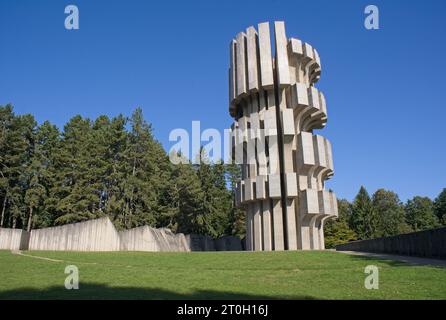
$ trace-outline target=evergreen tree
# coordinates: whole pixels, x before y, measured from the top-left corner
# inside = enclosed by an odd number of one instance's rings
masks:
[[[418,231],[422,230],[431,229],[439,226],[439,222],[437,217],[434,213],[434,208],[432,200],[427,197],[414,196],[415,197],[407,201],[406,206],[405,204],[406,220],[407,224],[411,227],[413,231]]]
[[[164,151],[157,141],[153,139],[151,125],[146,122],[143,118],[142,110],[138,107],[130,119],[131,131],[129,137],[127,149],[124,154],[125,162],[125,170],[127,174],[124,186],[124,211],[122,223],[127,228],[135,227],[145,224],[152,225],[156,225],[156,217],[159,212],[159,191],[158,187],[160,184],[160,161],[168,161]]]
[[[91,141],[88,140],[91,136],[92,125],[90,119],[84,119],[80,116],[75,116],[65,125],[59,150],[55,156],[56,176],[56,184],[51,192],[55,198],[60,200],[56,204],[55,212],[57,212],[57,217],[54,224],[63,224],[77,222],[92,219],[98,217],[94,211],[94,204],[98,202],[98,197],[91,182],[94,177],[90,177],[89,165],[93,159],[91,159]]]
[[[214,237],[222,236],[225,233],[228,222],[228,213],[231,207],[231,195],[226,186],[225,168],[221,161],[212,164],[204,150],[202,147],[200,154],[200,165],[196,165],[196,169],[200,182],[203,193],[203,200],[202,207],[203,211],[200,219],[200,223],[204,233]]]
[[[410,227],[406,224],[404,208],[396,193],[382,189],[378,189],[373,195],[372,200],[373,207],[378,216],[377,233],[377,237],[382,237],[391,236],[403,233],[406,233],[411,231]]]
[[[107,146],[105,151],[104,160],[106,163],[106,168],[104,178],[103,176],[101,199],[101,207],[114,223],[118,229],[124,229],[123,216],[125,205],[124,193],[126,173],[125,154],[129,137],[125,127],[128,121],[122,114],[112,119],[107,129],[107,133],[103,135]]]
[[[206,234],[204,211],[203,205],[204,201],[204,194],[199,177],[191,164],[179,164],[174,166],[172,174],[172,183],[170,187],[170,196],[173,206],[175,214],[172,224],[175,225],[176,232],[202,234]]]
[[[442,191],[434,201],[434,211],[436,215],[440,221],[443,225],[446,225],[446,189],[445,187]]]
[[[241,178],[241,166],[233,163],[226,165],[226,173],[230,188],[232,203],[231,209],[229,215],[228,229],[225,233],[240,236],[242,239],[246,233],[246,226],[245,222],[246,216],[246,212],[244,209],[235,207],[235,192],[236,184]]]
[[[358,239],[354,231],[349,227],[348,222],[350,218],[352,210],[351,204],[345,199],[340,199],[342,200],[338,200],[338,208],[339,216],[335,219],[329,219],[325,224],[324,230],[325,238],[325,244],[326,248],[333,248],[337,245],[353,241]]]
[[[10,154],[11,150],[9,150],[9,136],[11,125],[14,115],[11,104],[4,106],[0,106],[0,188],[1,210],[0,227],[6,226],[6,211],[8,204],[8,199],[10,195],[10,175],[12,171],[10,167]]]
[[[4,190],[4,199],[2,211],[2,227],[6,224],[10,227],[15,228],[22,228],[26,223],[26,219],[24,211],[24,196],[27,189],[26,169],[30,164],[33,151],[35,129],[36,125],[34,118],[30,115],[24,115],[16,116],[12,113],[12,109],[7,107],[1,114],[6,114],[9,120],[4,129],[1,138],[4,149],[1,156],[2,176],[2,183]],[[7,210],[9,207],[9,219],[6,218]]]
[[[59,148],[60,136],[59,129],[47,121],[37,128],[34,151],[33,157],[31,161],[31,165],[28,170],[28,176],[30,183],[30,188],[28,192],[27,201],[31,203],[29,218],[28,229],[33,226],[40,227],[48,227],[53,225],[56,218],[56,213],[53,209],[58,200],[51,197],[50,190],[54,187],[56,170],[54,166],[54,156]],[[32,213],[37,208],[38,210],[37,215]]]
[[[376,236],[377,220],[376,211],[374,211],[370,197],[366,189],[362,185],[352,205],[351,215],[350,215],[348,224],[351,229],[356,233],[359,239],[368,239],[372,238]]]

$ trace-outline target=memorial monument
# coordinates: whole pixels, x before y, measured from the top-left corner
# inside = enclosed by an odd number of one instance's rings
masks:
[[[257,29],[251,26],[244,32],[239,32],[230,44],[229,91],[229,111],[234,120],[231,130],[231,148],[233,160],[241,165],[242,177],[236,188],[236,205],[246,208],[246,249],[258,251],[312,249],[324,249],[324,222],[330,218],[337,217],[337,201],[334,192],[324,189],[324,182],[333,175],[332,147],[330,143],[325,137],[312,133],[316,129],[323,129],[327,121],[327,111],[324,95],[313,86],[321,76],[321,65],[318,52],[311,45],[296,38],[287,38],[284,22],[274,22],[274,53],[270,33],[269,22],[259,24]]]

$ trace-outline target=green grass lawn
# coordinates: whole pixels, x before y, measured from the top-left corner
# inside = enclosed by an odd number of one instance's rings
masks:
[[[50,261],[15,255],[8,251],[0,251],[0,299],[202,299],[275,299],[279,298],[292,299],[446,299],[446,268],[415,266],[387,260],[382,260],[327,251],[321,252],[312,251],[298,252],[219,252],[163,253],[124,252],[104,253],[46,252],[25,252],[23,253],[64,261]],[[66,290],[64,286],[65,277],[64,268],[71,263],[79,267],[80,281],[80,290]],[[376,265],[379,269],[379,290],[367,290],[364,286],[365,273],[364,268],[368,265]]]

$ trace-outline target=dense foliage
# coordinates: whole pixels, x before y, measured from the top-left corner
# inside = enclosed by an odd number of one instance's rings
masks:
[[[420,231],[435,228],[446,224],[444,217],[446,212],[444,204],[446,199],[446,189],[444,189],[437,198],[433,201],[427,197],[416,196],[408,200],[404,205],[395,192],[379,189],[370,197],[366,189],[362,186],[352,204],[345,200],[338,200],[338,205],[339,217],[335,220],[330,220],[326,223],[325,230],[325,240],[327,248],[332,248],[336,245],[355,240],[361,240],[389,236],[416,231]]]
[[[151,125],[144,120],[141,109],[137,109],[129,118],[120,115],[111,119],[103,115],[93,121],[79,116],[72,118],[61,131],[49,122],[38,125],[31,115],[15,115],[11,106],[0,106],[0,198],[1,226],[5,227],[31,229],[81,221],[108,215],[118,229],[125,229],[147,224],[156,227],[167,227],[179,232],[208,234],[215,237],[225,234],[244,234],[244,216],[233,207],[231,190],[226,187],[238,176],[238,168],[234,166],[229,167],[219,163],[195,165],[189,164],[173,165],[160,143],[153,137]]]

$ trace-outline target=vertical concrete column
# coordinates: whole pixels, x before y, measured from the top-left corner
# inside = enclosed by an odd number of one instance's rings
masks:
[[[270,202],[272,202],[268,199],[269,200],[263,200],[262,203],[262,210],[263,218],[262,216],[263,232],[263,243],[264,245],[263,250],[266,251],[270,251],[273,249],[272,240],[271,216],[270,207],[271,207]]]
[[[260,251],[263,249],[262,242],[263,230],[262,230],[261,209],[260,202],[256,200],[253,204],[254,212],[253,220],[254,232],[254,250],[256,251]]]
[[[253,208],[252,204],[247,205],[246,220],[246,250],[251,252],[254,248],[253,247]]]
[[[274,250],[277,251],[282,251],[285,249],[284,246],[284,241],[283,218],[283,214],[281,202],[280,198],[279,200],[274,199],[272,200],[273,210],[273,228]]]
[[[293,198],[287,198],[286,200],[287,208],[286,212],[287,226],[287,232],[286,237],[287,235],[288,249],[291,250],[296,250],[298,249],[297,240],[297,229],[295,211],[295,206],[296,200]]]

